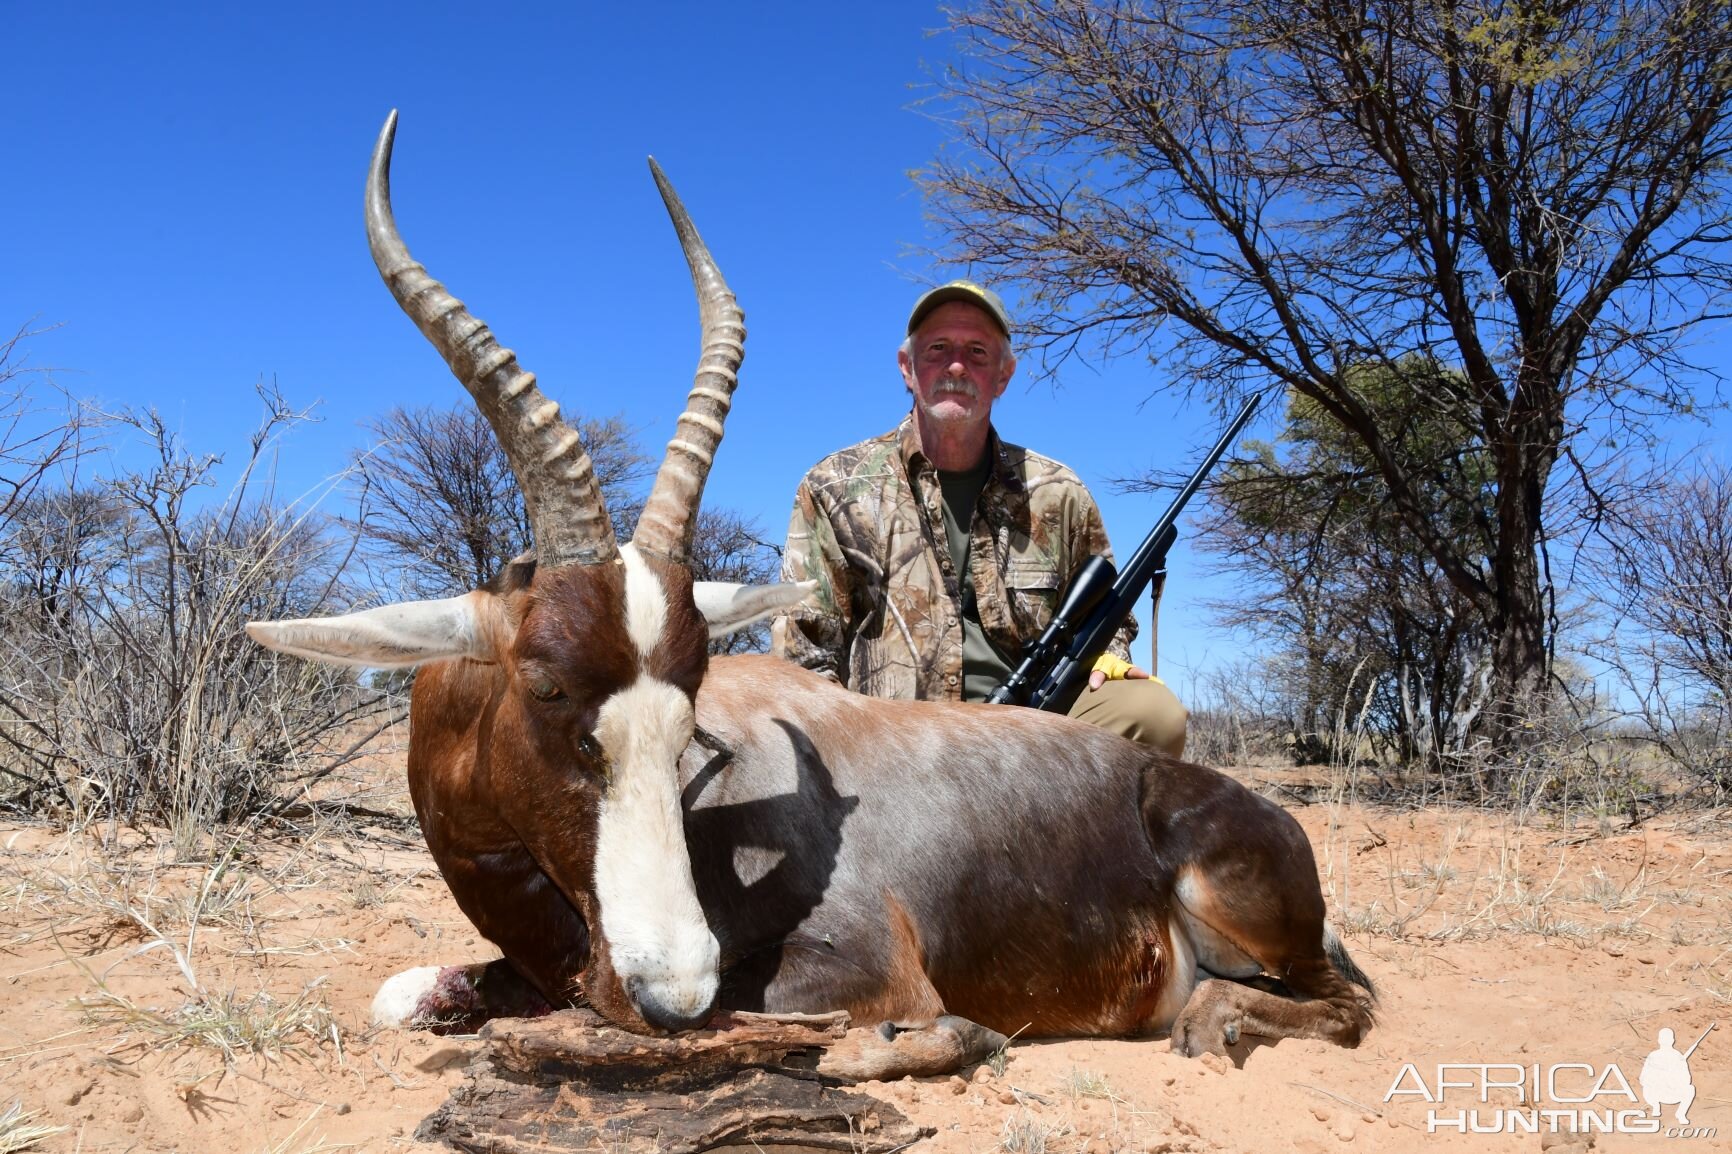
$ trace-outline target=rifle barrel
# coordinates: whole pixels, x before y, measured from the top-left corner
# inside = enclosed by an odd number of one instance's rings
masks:
[[[1109,597],[1118,597],[1128,590],[1140,591],[1176,537],[1176,521],[1188,502],[1202,485],[1211,471],[1254,414],[1260,403],[1260,396],[1254,395],[1243,407],[1181,489],[1161,519],[1149,533],[1120,574]]]
[[[1028,703],[1038,708],[1055,709],[1067,702],[1071,685],[1083,674],[1082,668],[1104,650],[1155,573],[1164,567],[1167,552],[1177,537],[1176,520],[1222,456],[1254,414],[1261,398],[1254,395],[1242,408],[1136,550],[1093,613],[1073,633],[1071,643],[1029,693]]]

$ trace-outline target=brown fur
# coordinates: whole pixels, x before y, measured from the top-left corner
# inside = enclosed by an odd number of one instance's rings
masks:
[[[716,659],[696,699],[704,736],[682,763],[687,836],[703,908],[724,950],[723,1006],[774,1012],[846,1010],[858,1018],[928,1023],[947,1011],[1004,1033],[1125,1035],[1171,1027],[1183,1053],[1219,1050],[1242,1030],[1356,1043],[1371,1021],[1369,1002],[1343,979],[1323,952],[1323,904],[1308,843],[1288,814],[1224,777],[1060,717],[1012,708],[877,701],[858,696],[781,661],[753,657]],[[552,1001],[583,994],[604,1016],[641,1029],[584,926],[598,925],[583,875],[594,855],[593,790],[547,757],[576,738],[577,728],[536,734],[504,668],[465,663],[428,668],[417,688],[411,776],[430,844],[466,913]],[[605,577],[592,589],[571,581],[548,593],[535,588],[524,612],[556,610],[566,624],[520,629],[516,660],[552,661],[547,651],[581,641],[572,619],[606,601]],[[1227,971],[1241,964],[1284,981],[1302,1000],[1285,999],[1213,979],[1196,965],[1203,954]],[[773,869],[748,883],[733,876],[734,846],[780,855]],[[677,648],[655,658],[669,679],[694,677]],[[591,672],[569,682],[602,691],[608,676]],[[630,639],[591,629],[583,639],[627,646]]]
[[[641,664],[624,625],[624,568],[615,563],[536,572],[533,562],[514,562],[479,597],[485,599],[484,627],[497,649],[496,662],[442,661],[421,669],[411,698],[410,790],[430,849],[463,912],[556,1005],[585,1001],[613,1020],[648,1028],[611,970],[593,894],[596,813],[606,771],[584,743],[605,700],[638,678]],[[651,562],[675,595],[661,643],[641,667],[694,697],[707,663],[706,627],[691,603],[688,572]],[[527,678],[548,676],[565,696],[545,703],[527,692]]]
[[[884,893],[885,914],[888,922],[889,956],[882,974],[883,984],[879,998],[856,1005],[850,1012],[857,1021],[867,1022],[888,1020],[905,1025],[916,1026],[931,1023],[944,1013],[945,1007],[929,978],[918,929],[911,915],[893,893]]]

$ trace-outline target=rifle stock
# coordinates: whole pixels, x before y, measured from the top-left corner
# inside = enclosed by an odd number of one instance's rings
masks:
[[[1053,619],[1038,638],[1025,647],[1024,657],[1008,679],[987,700],[996,704],[1019,704],[1054,712],[1066,712],[1079,694],[1090,670],[1151,582],[1165,582],[1167,554],[1177,538],[1177,518],[1254,413],[1260,400],[1255,396],[1245,404],[1139,546],[1123,571],[1115,572],[1111,562],[1100,556],[1089,557],[1074,573]]]

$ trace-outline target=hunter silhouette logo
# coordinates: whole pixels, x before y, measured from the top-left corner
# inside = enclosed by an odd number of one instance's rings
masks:
[[[1697,1095],[1688,1060],[1718,1025],[1712,1022],[1685,1051],[1675,1048],[1676,1035],[1670,1027],[1658,1030],[1656,1048],[1646,1056],[1634,1086],[1616,1062],[1598,1066],[1588,1062],[1522,1063],[1507,1062],[1439,1063],[1430,1082],[1414,1063],[1404,1063],[1384,1097],[1385,1104],[1403,1097],[1418,1097],[1428,1104],[1426,1132],[1450,1131],[1481,1134],[1518,1133],[1658,1134],[1670,1137],[1707,1138],[1718,1136],[1716,1127],[1692,1125],[1687,1112]],[[1665,1106],[1674,1106],[1674,1124],[1663,1118]]]
[[[1644,1061],[1639,1080],[1642,1097],[1653,1115],[1659,1116],[1663,1105],[1676,1104],[1675,1119],[1680,1126],[1689,1126],[1687,1111],[1696,1095],[1687,1061],[1717,1024],[1712,1023],[1685,1052],[1679,1053],[1674,1047],[1675,1034],[1670,1028],[1661,1028],[1657,1038],[1658,1046]]]

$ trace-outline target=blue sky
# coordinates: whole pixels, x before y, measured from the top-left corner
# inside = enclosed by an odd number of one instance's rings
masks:
[[[398,221],[413,253],[487,321],[568,411],[624,414],[651,447],[664,444],[691,378],[698,332],[688,278],[643,161],[653,153],[671,176],[747,312],[750,340],[738,398],[706,499],[748,512],[779,539],[795,482],[820,455],[893,426],[907,407],[892,361],[908,309],[924,283],[949,275],[918,251],[930,238],[910,172],[941,148],[945,129],[918,106],[926,69],[948,58],[935,4],[897,1],[860,5],[794,4],[476,5],[28,5],[9,8],[0,106],[9,110],[0,198],[0,329],[34,318],[61,326],[30,349],[68,391],[112,404],[156,405],[195,449],[239,455],[260,411],[252,385],[271,377],[296,406],[318,403],[322,424],[295,432],[280,450],[280,491],[310,491],[369,442],[359,423],[393,406],[455,402],[463,391],[379,283],[365,246],[360,205],[368,152],[386,112],[401,109],[393,182]],[[1106,479],[1186,463],[1213,439],[1217,415],[1161,396],[1144,364],[1067,367],[1059,387],[1015,381],[996,413],[1001,433],[1070,463],[1094,489],[1122,558],[1160,512],[1161,498],[1114,495]],[[1235,647],[1195,603],[1207,591],[1182,543],[1162,625],[1163,673],[1218,663]],[[1251,431],[1274,432],[1267,412]]]

